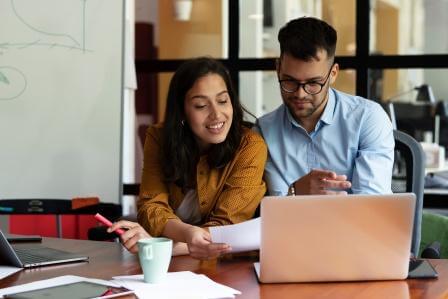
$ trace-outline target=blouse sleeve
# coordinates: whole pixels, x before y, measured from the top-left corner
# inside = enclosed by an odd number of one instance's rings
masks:
[[[144,161],[139,200],[137,204],[138,210],[138,222],[148,231],[151,236],[160,236],[163,231],[166,224],[169,219],[178,219],[169,203],[169,187],[163,180],[164,176],[162,166],[160,154],[162,128],[153,126],[147,130],[144,148]]]

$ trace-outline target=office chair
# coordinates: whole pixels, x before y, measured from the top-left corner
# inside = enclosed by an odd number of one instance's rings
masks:
[[[3,214],[14,215],[14,214],[29,215],[31,214],[36,215],[55,215],[56,225],[57,237],[62,237],[62,220],[61,215],[68,214],[71,210],[71,200],[67,199],[1,199],[0,204],[2,207],[6,207],[10,210],[7,212],[3,212]]]
[[[441,258],[445,259],[448,258],[448,217],[434,213],[426,211],[424,211],[422,218],[422,232],[421,247],[423,250],[420,256],[427,258]]]
[[[392,192],[412,192],[416,194],[417,201],[416,206],[413,233],[413,237],[411,251],[417,256],[420,251],[422,258],[448,258],[448,217],[427,211],[423,211],[424,173],[424,154],[423,150],[418,142],[410,136],[400,131],[394,131],[396,155],[396,162],[395,167],[402,167],[401,163],[405,162],[405,184],[402,184],[403,177],[399,175],[400,171],[394,171],[394,176],[392,184]]]
[[[425,159],[423,150],[420,144],[412,137],[407,134],[397,130],[394,130],[395,148],[395,159],[392,183],[392,190],[394,193],[401,192],[413,192],[416,196],[416,204],[415,209],[411,250],[416,257],[419,253],[421,238],[422,213],[423,207],[424,179],[424,163]]]

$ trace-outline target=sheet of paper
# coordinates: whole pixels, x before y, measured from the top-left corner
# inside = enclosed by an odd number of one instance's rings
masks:
[[[23,269],[21,268],[14,267],[8,266],[0,266],[0,279],[2,279],[15,273]]]
[[[29,283],[2,289],[0,289],[0,295],[2,299],[5,294],[17,293],[20,292],[36,290],[61,285],[83,281],[86,281],[105,285],[118,287],[118,285],[114,282],[98,279],[94,279],[77,276],[69,275],[65,276],[61,276],[49,279],[37,281]]]
[[[114,280],[120,285],[134,291],[139,299],[150,298],[219,298],[233,298],[237,295],[242,293],[239,291],[215,282],[204,275],[200,275],[189,271],[182,271],[180,272],[170,272],[165,280],[156,284],[145,283],[143,279],[143,275],[121,276],[114,277]]]
[[[261,226],[260,217],[253,219],[237,224],[231,225],[210,227],[209,230],[212,238],[212,242],[217,243],[226,243],[232,247],[232,252],[240,252],[253,250],[257,250],[260,248],[261,232]]]

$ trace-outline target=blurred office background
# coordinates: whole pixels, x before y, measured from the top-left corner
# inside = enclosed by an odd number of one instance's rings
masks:
[[[126,51],[135,52],[135,63],[137,75],[137,88],[134,101],[133,87],[128,89],[125,98],[123,168],[123,184],[139,183],[143,157],[142,151],[146,128],[149,124],[163,121],[165,112],[165,102],[168,85],[173,73],[182,62],[189,58],[206,55],[221,59],[229,69],[243,104],[257,117],[273,110],[281,104],[281,99],[275,71],[275,59],[279,54],[277,35],[279,29],[291,19],[303,16],[313,16],[328,21],[338,32],[338,42],[336,54],[341,70],[334,87],[342,91],[370,98],[383,104],[393,103],[398,129],[409,133],[420,141],[439,141],[441,145],[448,146],[448,83],[448,4],[447,0],[127,0],[126,32],[130,32],[128,37]],[[135,211],[134,197],[125,197],[122,202],[124,215]],[[426,85],[432,93],[433,98],[419,94]],[[5,227],[8,223],[0,216],[0,226]]]
[[[418,117],[422,129],[416,128],[413,134],[419,139],[432,137],[426,131],[433,132],[436,103],[417,102],[417,87],[426,84],[431,87],[436,101],[448,100],[448,86],[445,82],[448,74],[448,0],[243,0],[136,0],[135,6],[136,30],[136,62],[138,78],[138,87],[136,99],[137,123],[141,124],[162,121],[165,113],[165,98],[169,81],[173,72],[184,59],[202,55],[208,55],[222,59],[229,68],[238,87],[242,103],[257,117],[275,109],[281,102],[274,63],[279,51],[277,32],[288,20],[302,16],[313,16],[321,18],[334,26],[338,32],[337,60],[342,70],[334,87],[343,91],[367,97],[380,102],[414,103],[416,107],[412,107],[404,113],[408,118]],[[182,2],[190,2],[191,12],[185,20],[175,14]],[[400,125],[402,114],[400,105],[396,105],[395,110]],[[447,122],[442,119],[442,132]]]
[[[334,87],[342,91],[370,98],[384,105],[393,103],[397,128],[413,135],[418,141],[439,142],[444,146],[448,145],[447,101],[448,97],[448,39],[448,0],[192,0],[135,0],[135,58],[138,88],[135,97],[135,156],[124,157],[124,169],[135,169],[135,182],[140,180],[144,134],[148,124],[163,121],[165,110],[165,99],[169,82],[175,69],[186,59],[203,55],[208,55],[222,60],[230,70],[243,104],[257,117],[274,110],[281,102],[275,69],[275,59],[279,54],[277,35],[279,29],[289,20],[303,16],[314,16],[329,22],[338,32],[336,59],[342,69]],[[427,91],[422,96],[418,91]]]

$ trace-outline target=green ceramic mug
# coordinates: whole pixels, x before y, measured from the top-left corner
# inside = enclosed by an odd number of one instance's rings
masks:
[[[159,237],[161,238],[150,238],[140,239],[138,242],[138,253],[141,267],[143,271],[144,277],[144,281],[148,283],[157,283],[161,281],[166,277],[171,258],[172,252],[172,240],[167,238]]]

